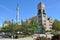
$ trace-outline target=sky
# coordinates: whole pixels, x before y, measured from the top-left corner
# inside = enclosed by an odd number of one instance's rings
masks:
[[[38,12],[37,7],[38,5],[41,1],[45,4],[46,8],[46,14],[47,18],[50,16],[52,16],[53,20],[56,19],[60,20],[60,0],[0,0],[0,25],[1,27],[5,19],[6,20],[7,19],[12,20],[13,19],[15,23],[16,21],[16,7],[18,3],[19,5],[19,22],[21,22],[21,20],[25,20],[37,15]]]

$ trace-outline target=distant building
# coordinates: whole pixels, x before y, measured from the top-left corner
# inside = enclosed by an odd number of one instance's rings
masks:
[[[46,18],[46,9],[44,3],[40,2],[38,5],[38,11],[37,16],[33,17],[28,19],[27,22],[30,23],[32,18],[34,18],[35,21],[37,21],[38,25],[42,27],[44,30],[49,30],[47,31],[52,30],[52,17]]]
[[[3,27],[7,26],[12,23],[11,22],[11,21],[7,19],[3,22]]]

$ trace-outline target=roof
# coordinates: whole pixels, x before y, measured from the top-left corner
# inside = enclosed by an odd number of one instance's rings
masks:
[[[42,2],[41,1],[38,5],[38,9],[40,9],[45,8],[45,4]]]

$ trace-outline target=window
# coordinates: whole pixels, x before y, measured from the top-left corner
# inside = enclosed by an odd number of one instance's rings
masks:
[[[43,13],[45,13],[45,10],[43,8]]]
[[[52,24],[49,24],[49,26],[52,26]]]
[[[43,16],[46,17],[45,13]]]
[[[46,20],[43,21],[46,22]]]
[[[46,15],[45,10],[43,10],[43,14]]]
[[[39,8],[38,12],[41,13],[41,10]]]
[[[46,23],[43,24],[46,25]]]
[[[51,23],[52,23],[52,21],[48,21]]]
[[[39,8],[38,13],[38,15],[41,14],[41,10]]]

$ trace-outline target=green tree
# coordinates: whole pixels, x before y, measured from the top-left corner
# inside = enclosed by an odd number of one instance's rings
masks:
[[[35,31],[41,30],[41,28],[38,24],[36,20],[33,19],[35,18],[32,18],[30,24],[32,29]]]
[[[21,25],[21,29],[19,30],[23,31],[28,32],[30,31],[31,32],[37,31],[42,29],[41,28],[36,21],[35,19],[34,21],[33,17],[30,22],[31,23],[24,22],[22,21]]]
[[[56,19],[55,19],[52,26],[53,26],[52,29],[58,31],[60,31],[60,21],[59,21]]]

